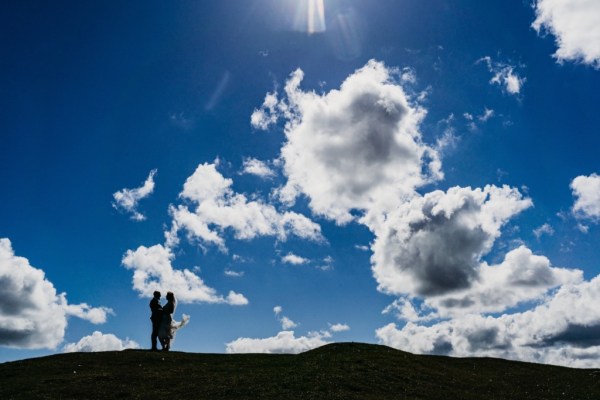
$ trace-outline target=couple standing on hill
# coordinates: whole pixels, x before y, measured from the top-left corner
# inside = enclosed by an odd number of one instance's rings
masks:
[[[160,342],[163,351],[169,351],[170,349],[171,340],[174,334],[172,314],[175,312],[176,302],[173,292],[168,292],[166,296],[167,302],[164,306],[161,306],[160,301],[161,293],[155,290],[153,299],[150,302],[150,308],[152,313],[150,318],[152,322],[152,332],[151,337],[152,347],[151,351],[158,351],[157,344],[157,337]]]

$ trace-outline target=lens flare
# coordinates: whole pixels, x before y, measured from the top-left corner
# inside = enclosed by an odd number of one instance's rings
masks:
[[[324,0],[301,0],[296,3],[296,8],[294,22],[294,29],[298,31],[306,32],[310,34],[325,32],[326,28],[325,13]]]
[[[325,19],[324,5],[323,0],[308,0],[308,33],[311,34],[319,32],[322,32],[326,30]]]

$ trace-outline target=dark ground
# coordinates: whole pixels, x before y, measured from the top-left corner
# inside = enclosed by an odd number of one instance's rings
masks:
[[[419,356],[382,346],[353,343],[340,343],[328,345],[299,355],[257,355],[194,354],[175,352],[166,353],[137,350],[114,352],[64,354],[0,364],[0,399],[108,399],[123,398],[175,400],[184,399],[316,399],[320,400],[339,399],[569,399],[600,399],[600,369],[575,369],[494,359],[463,359],[433,356]]]

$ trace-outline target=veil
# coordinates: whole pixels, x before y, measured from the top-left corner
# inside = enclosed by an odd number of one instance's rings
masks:
[[[190,319],[190,315],[184,314],[183,313],[181,321],[172,320],[168,326],[168,322],[163,321],[160,327],[158,336],[162,339],[170,338],[173,341],[176,331],[187,325]]]
[[[190,316],[186,314],[182,314],[182,319],[181,321],[177,321],[173,320],[171,324],[170,331],[172,337],[174,337],[176,331],[187,325],[190,319]]]

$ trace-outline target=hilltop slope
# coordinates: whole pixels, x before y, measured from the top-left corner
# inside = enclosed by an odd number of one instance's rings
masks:
[[[77,398],[111,399],[115,398],[202,399],[469,399],[600,399],[600,370],[583,370],[494,359],[460,359],[447,357],[414,355],[383,346],[354,343],[336,343],[298,355],[266,355],[262,354],[228,355],[223,354],[157,353],[139,350],[116,352],[64,354],[0,364],[0,399]]]

